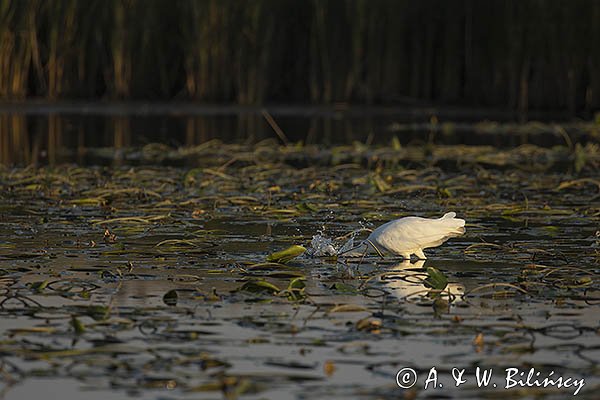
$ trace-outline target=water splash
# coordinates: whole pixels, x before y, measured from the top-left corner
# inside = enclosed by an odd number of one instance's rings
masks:
[[[339,250],[339,253],[344,253],[348,252],[354,248],[355,247],[354,242],[355,234],[353,233],[349,239],[345,242]]]
[[[317,257],[338,256],[353,257],[362,255],[366,250],[366,246],[362,242],[355,244],[355,236],[364,229],[360,229],[350,233],[350,237],[344,242],[337,242],[332,239],[325,236],[320,232],[316,235],[313,236],[309,247],[306,253],[308,256]]]
[[[333,240],[324,236],[319,233],[319,234],[313,236],[311,241],[310,246],[307,250],[307,255],[315,257],[332,256],[336,256],[338,253],[338,251],[334,245]]]

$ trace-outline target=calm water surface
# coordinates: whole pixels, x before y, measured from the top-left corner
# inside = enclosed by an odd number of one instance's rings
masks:
[[[270,141],[257,144],[209,142],[192,134],[173,135],[168,148],[144,147],[137,135],[115,134],[126,153],[116,164],[114,143],[84,135],[83,161],[93,156],[105,167],[62,164],[60,154],[76,162],[78,135],[68,133],[73,126],[68,117],[58,122],[54,165],[38,168],[0,167],[0,366],[3,398],[175,399],[444,398],[525,398],[562,399],[573,396],[574,388],[504,388],[504,368],[536,369],[542,379],[550,374],[586,380],[578,398],[594,398],[600,386],[600,308],[599,257],[600,201],[597,178],[597,156],[590,138],[568,148],[564,136],[549,134],[548,146],[504,142],[501,147],[453,146],[453,138],[435,130],[432,142],[427,138],[432,122],[426,118],[419,137],[398,136],[400,143],[374,136],[372,145],[365,145],[370,130],[354,126],[362,135],[361,143],[348,146],[283,147],[269,130]],[[311,241],[318,233],[340,247],[354,230],[371,229],[394,218],[410,215],[437,217],[450,210],[467,220],[467,234],[427,252],[429,260],[410,264],[399,259],[368,256],[364,259],[301,256],[285,264],[266,263],[266,255],[295,244],[311,248]],[[452,296],[435,296],[425,281],[430,266],[446,275]],[[416,370],[419,380],[412,389],[400,389],[396,383],[396,373],[405,366]],[[195,160],[191,165],[160,166],[150,162],[164,149],[177,165],[182,154]],[[495,371],[488,388],[478,388],[473,374],[478,366]],[[442,388],[424,390],[425,377],[435,365]],[[26,147],[31,158],[48,144],[45,132],[37,149],[33,130]],[[453,368],[464,368],[467,382],[456,389],[451,373]],[[296,138],[283,118],[278,118],[290,140]],[[257,293],[255,285],[275,285]],[[372,126],[388,127],[393,118]],[[191,151],[180,148],[189,138]],[[27,129],[42,123],[28,120]],[[357,243],[367,233],[356,234]]]

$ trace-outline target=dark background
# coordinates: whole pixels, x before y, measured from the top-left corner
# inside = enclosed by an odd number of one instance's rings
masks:
[[[42,99],[53,100],[97,100],[190,101],[252,105],[280,103],[293,104],[330,104],[339,102],[380,105],[444,105],[493,108],[522,112],[537,110],[577,113],[594,111],[600,107],[600,1],[588,0],[553,1],[547,0],[498,1],[318,0],[191,1],[185,0],[35,0],[1,0],[0,5],[0,98],[4,100]]]

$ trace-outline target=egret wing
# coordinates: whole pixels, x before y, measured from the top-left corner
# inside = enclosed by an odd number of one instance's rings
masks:
[[[441,241],[441,243],[449,237],[450,231],[445,225],[438,220],[427,219],[418,217],[408,217],[397,221],[393,221],[386,230],[394,241],[405,243],[407,245],[412,245],[416,248],[422,248],[430,244]]]

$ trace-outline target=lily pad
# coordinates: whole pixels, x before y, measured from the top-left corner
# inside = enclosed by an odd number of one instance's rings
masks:
[[[298,245],[293,245],[284,250],[273,253],[267,256],[267,261],[272,262],[282,263],[284,264],[304,253],[307,249],[305,247]]]
[[[261,293],[274,294],[278,293],[282,290],[271,283],[264,280],[250,280],[242,285],[238,290],[253,293]]]
[[[178,296],[177,291],[173,289],[169,291],[163,295],[163,302],[167,305],[172,306],[176,306],[178,300]]]
[[[432,289],[441,291],[441,290],[445,289],[448,283],[447,277],[441,272],[437,269],[433,267],[427,267],[427,273],[428,277],[425,279],[425,283],[429,285]]]

